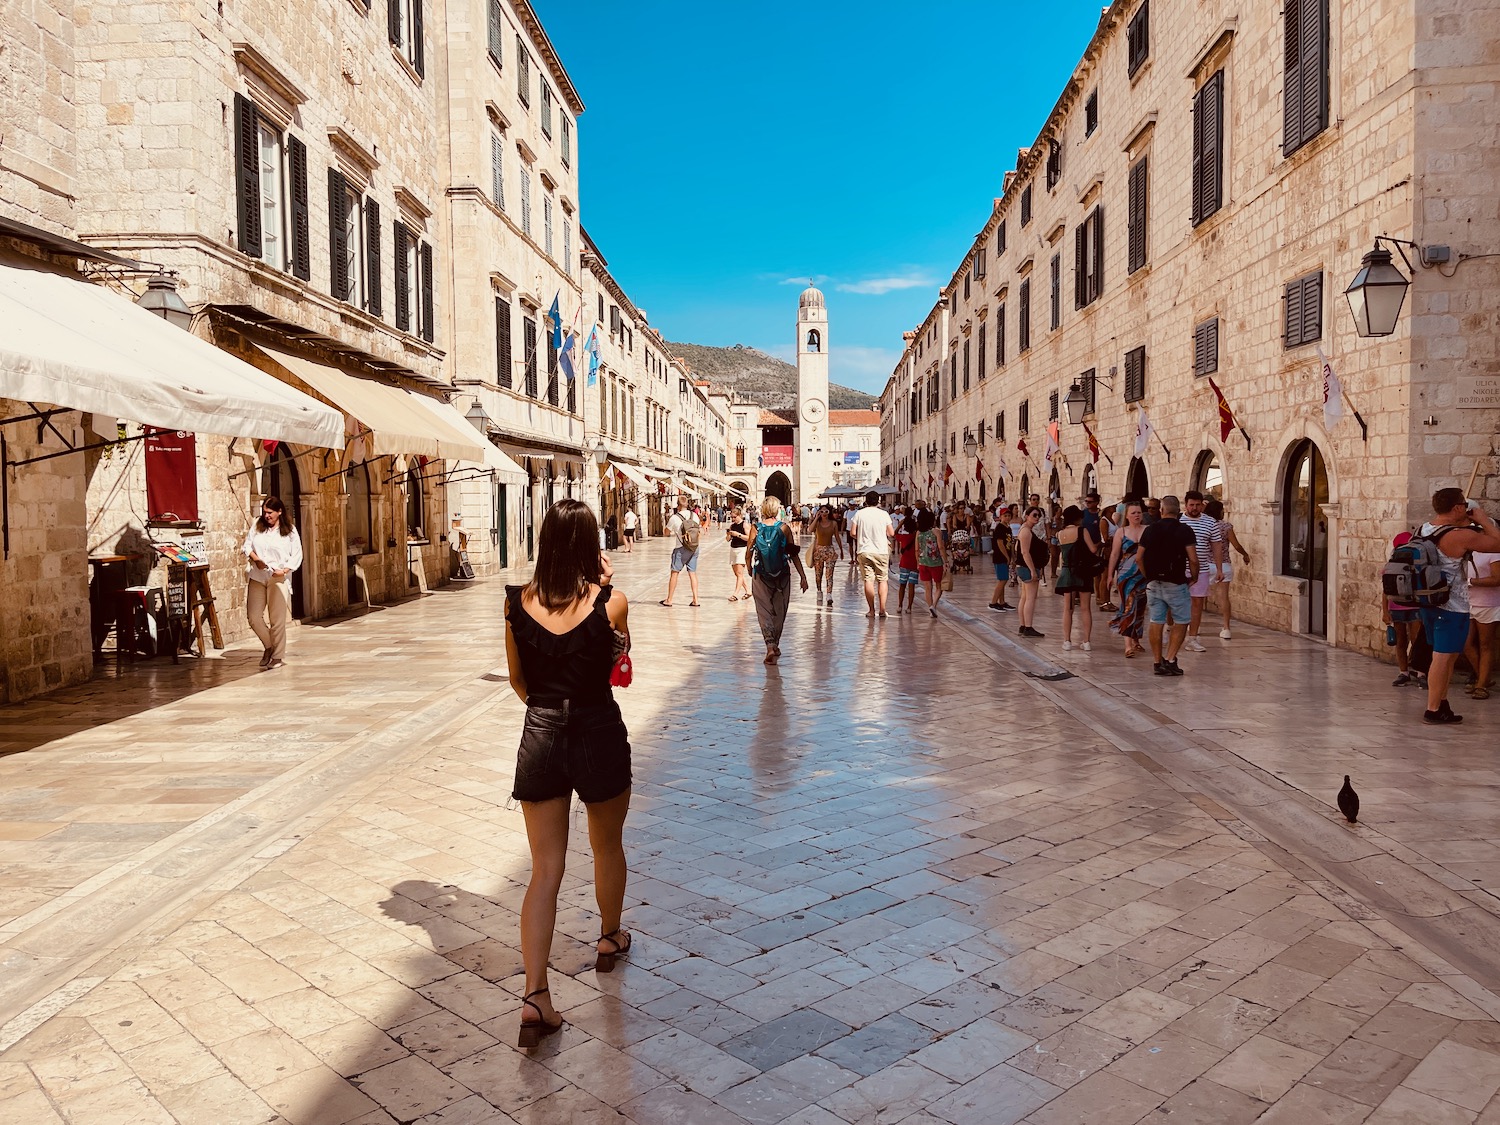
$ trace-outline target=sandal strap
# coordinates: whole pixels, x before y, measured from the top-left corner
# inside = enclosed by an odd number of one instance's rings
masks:
[[[539,1016],[543,1015],[542,1011],[538,1005],[534,1003],[532,998],[538,996],[545,994],[550,994],[549,988],[542,988],[527,994],[523,997],[523,1005],[528,1005],[537,1011]]]
[[[618,954],[629,948],[631,939],[627,936],[624,942],[619,940],[623,932],[623,926],[607,934],[601,935],[599,941],[610,941],[616,948],[614,952]]]

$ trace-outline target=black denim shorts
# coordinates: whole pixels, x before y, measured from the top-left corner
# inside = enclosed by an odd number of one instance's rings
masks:
[[[564,700],[539,700],[534,697],[529,702],[517,758],[513,799],[534,802],[569,796],[575,790],[585,804],[603,802],[619,796],[630,787],[632,779],[629,737],[617,703],[611,699],[597,704],[580,704]]]

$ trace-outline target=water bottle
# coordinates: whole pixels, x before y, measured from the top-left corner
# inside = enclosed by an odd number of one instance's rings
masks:
[[[1396,645],[1397,635],[1394,624],[1388,624],[1386,632],[1386,646],[1393,647]]]

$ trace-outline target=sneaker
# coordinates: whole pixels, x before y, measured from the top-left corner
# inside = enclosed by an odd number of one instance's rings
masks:
[[[1428,724],[1439,725],[1455,724],[1463,722],[1463,717],[1452,712],[1449,702],[1444,700],[1437,711],[1425,710],[1423,714],[1423,722]]]
[[[1064,640],[1062,643],[1062,647],[1063,651],[1070,651],[1074,647],[1072,642],[1068,640]]]
[[[1092,647],[1090,642],[1086,641],[1081,644],[1080,648],[1084,652],[1092,652]]]
[[[831,598],[827,598],[826,604],[829,608],[833,606],[833,601]]]
[[[1176,676],[1180,676],[1184,675],[1176,659],[1163,662],[1168,668],[1171,675]]]
[[[935,607],[929,607],[930,616],[935,619],[937,615]]]
[[[1392,687],[1403,687],[1415,683],[1414,677],[1410,674],[1406,672],[1401,672],[1392,682]]]
[[[1172,674],[1166,661],[1158,661],[1153,664],[1153,671],[1155,675],[1162,676],[1169,676]]]
[[[1198,653],[1202,653],[1208,651],[1195,636],[1189,636],[1186,640],[1183,646],[1185,650]]]
[[[996,608],[1002,611],[1013,611],[1017,608],[1005,602],[1001,602]]]
[[[1022,626],[1019,630],[1019,635],[1030,638],[1041,638],[1045,635],[1030,626]]]
[[[998,611],[1004,608],[1001,604],[992,602],[987,605],[989,609]]]
[[[1227,640],[1231,640],[1232,638],[1231,632],[1228,628],[1220,630],[1219,635],[1220,639]]]
[[[1413,683],[1421,689],[1425,691],[1428,686],[1427,674],[1419,672],[1413,672],[1412,677]]]

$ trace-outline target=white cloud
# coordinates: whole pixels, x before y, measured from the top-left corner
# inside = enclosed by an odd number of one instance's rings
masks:
[[[862,295],[884,295],[896,291],[937,285],[936,281],[927,275],[912,272],[902,275],[870,278],[854,282],[840,283],[836,286],[838,291]]]
[[[862,346],[842,345],[830,349],[830,378],[835,382],[876,395],[881,392],[901,357],[901,350]]]
[[[810,277],[805,276],[782,277],[778,283],[782,285],[804,287],[821,284],[830,279],[825,275],[816,275]]]

